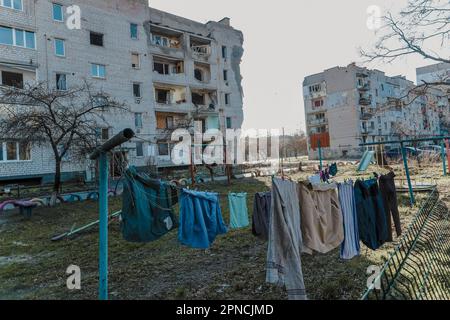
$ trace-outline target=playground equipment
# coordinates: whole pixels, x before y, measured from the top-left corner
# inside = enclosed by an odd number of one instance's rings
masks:
[[[99,168],[99,230],[99,273],[100,277],[99,292],[99,300],[108,300],[108,190],[108,152],[120,145],[132,139],[136,134],[130,129],[126,129],[121,132],[96,149],[89,157],[92,160],[98,160]]]
[[[11,205],[15,208],[19,208],[20,209],[20,213],[29,218],[32,216],[32,209],[36,208],[38,205],[38,203],[30,201],[10,200],[9,200],[0,204],[0,213],[3,212],[6,207]]]
[[[411,180],[409,168],[408,163],[408,158],[406,149],[405,144],[410,143],[421,142],[438,141],[442,141],[441,146],[442,150],[441,154],[443,163],[443,175],[445,176],[447,175],[446,156],[445,144],[444,141],[450,139],[450,137],[440,136],[435,137],[425,138],[406,140],[392,141],[380,142],[376,142],[360,144],[361,147],[368,146],[374,146],[400,144],[401,151],[403,160],[404,168],[407,180],[411,206],[415,204],[414,188]]]
[[[69,231],[55,236],[50,240],[55,242],[61,240],[65,238],[69,238],[77,234],[87,230],[99,224],[100,220],[97,220],[84,226],[76,229],[74,227]],[[109,215],[108,220],[110,220],[119,216],[120,216],[121,212],[121,211]]]

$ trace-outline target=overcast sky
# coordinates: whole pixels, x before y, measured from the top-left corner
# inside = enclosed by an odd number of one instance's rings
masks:
[[[257,1],[246,0],[151,0],[149,6],[204,23],[210,20],[217,21],[226,16],[231,18],[232,27],[243,31],[245,40],[244,45],[245,52],[242,63],[242,75],[244,79],[244,128],[277,129],[284,127],[290,132],[305,128],[305,120],[303,106],[302,83],[305,76],[317,73],[335,66],[345,66],[352,62],[360,63],[363,59],[359,55],[359,48],[369,48],[376,40],[375,32],[367,27],[368,14],[366,9],[375,4],[383,10],[397,11],[406,4],[407,0],[316,0],[312,1],[298,0]],[[389,75],[405,75],[409,79],[415,81],[415,67],[432,64],[417,57],[399,60],[392,65],[379,63],[367,66],[384,71]]]

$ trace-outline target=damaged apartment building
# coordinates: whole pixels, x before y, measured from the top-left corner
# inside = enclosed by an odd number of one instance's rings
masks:
[[[95,88],[110,95],[116,100],[125,103],[128,109],[126,114],[107,114],[107,122],[98,130],[102,140],[106,140],[125,128],[132,128],[139,137],[115,151],[111,174],[116,175],[125,161],[142,168],[152,165],[159,167],[172,167],[171,152],[175,142],[171,138],[171,132],[179,127],[192,129],[193,121],[201,121],[204,131],[210,129],[239,129],[243,121],[243,92],[241,81],[240,65],[243,53],[243,34],[231,26],[229,18],[203,24],[151,8],[146,0],[79,0],[75,2],[63,0],[55,2],[48,0],[0,0],[0,85],[21,87],[28,82],[45,82],[59,90],[65,90],[86,80]],[[35,180],[46,183],[54,177],[54,163],[51,150],[28,142],[13,141],[4,136],[0,141],[0,181]],[[91,179],[95,171],[92,163],[74,162],[67,158],[63,163],[63,180],[78,178]],[[67,9],[73,5],[78,5],[81,15],[81,29],[68,28],[66,21],[71,17]]]
[[[323,156],[329,158],[344,157],[355,158],[361,156],[365,149],[359,146],[363,143],[398,140],[408,137],[430,136],[439,135],[441,131],[439,109],[435,106],[445,106],[448,110],[448,99],[443,99],[439,92],[431,92],[425,96],[419,96],[410,90],[416,85],[402,76],[388,77],[384,72],[360,67],[353,63],[345,67],[335,67],[305,78],[303,85],[304,105],[308,139],[308,152],[311,159],[318,159],[318,146],[322,148]]]

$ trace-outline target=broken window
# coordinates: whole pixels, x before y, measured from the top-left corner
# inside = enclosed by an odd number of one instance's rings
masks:
[[[131,23],[130,26],[130,33],[131,39],[138,39],[138,25],[134,23]]]
[[[194,75],[197,80],[202,81],[203,81],[203,71],[200,69],[196,68],[194,71]]]
[[[314,100],[313,103],[313,107],[315,108],[319,108],[324,106],[324,103],[323,99],[317,99],[319,100]]]
[[[232,129],[232,119],[231,117],[227,117],[226,120],[226,125],[227,129]]]
[[[226,60],[228,55],[227,51],[228,51],[226,46],[222,46],[222,58]]]
[[[315,84],[317,85],[313,85],[309,87],[309,91],[312,93],[316,93],[321,91],[321,84]]]
[[[140,83],[133,83],[133,94],[135,98],[141,98],[141,87]]]
[[[142,117],[142,113],[135,113],[135,124],[136,128],[142,128],[143,126]]]
[[[137,69],[141,68],[140,67],[140,58],[138,53],[132,53],[132,68]]]
[[[159,74],[168,75],[169,73],[169,64],[162,63],[156,62],[154,64],[154,71],[158,72]]]
[[[101,139],[105,141],[109,139],[109,135],[110,129],[108,128],[102,128],[101,131]]]
[[[158,146],[158,154],[161,156],[169,156],[169,144],[167,143],[159,143]]]
[[[164,104],[169,104],[170,91],[169,90],[157,89],[156,91],[156,95],[157,103]]]
[[[2,84],[6,86],[21,88],[23,88],[23,74],[19,73],[17,73],[2,71]]]
[[[172,116],[168,116],[167,118],[166,116],[166,129],[170,129],[174,128],[174,118]]]
[[[196,105],[205,105],[205,96],[206,95],[193,92],[192,95],[192,103]]]
[[[56,74],[56,86],[57,90],[64,91],[68,90],[67,89],[67,87],[66,74]]]
[[[102,46],[103,48],[103,39],[104,35],[100,33],[90,32],[90,44],[93,45],[98,46]]]
[[[143,148],[144,150],[143,146],[143,142],[136,142],[136,156],[139,157],[143,157],[144,155]]]

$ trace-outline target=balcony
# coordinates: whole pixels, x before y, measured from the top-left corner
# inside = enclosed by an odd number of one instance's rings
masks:
[[[190,49],[193,59],[208,62],[210,58],[212,53],[211,40],[208,38],[194,36],[190,36]]]
[[[320,119],[314,119],[308,120],[308,125],[309,127],[313,127],[320,126],[328,124],[328,120],[327,118],[324,118]]]
[[[360,119],[366,121],[372,119],[374,116],[374,112],[368,111],[362,111],[360,115]]]
[[[359,104],[363,106],[368,106],[372,104],[372,96],[370,95],[364,95],[362,96],[361,96],[359,100]]]
[[[178,86],[160,83],[155,83],[154,89],[155,93],[155,111],[167,112],[180,113],[187,113],[193,110],[192,106],[189,104],[186,98],[186,88],[182,86]]]
[[[150,25],[151,37],[151,42],[150,51],[155,54],[166,55],[174,56],[181,59],[184,59],[183,44],[183,33],[179,31],[173,29],[161,27],[156,25]]]
[[[173,59],[166,57],[157,56],[153,56],[153,79],[158,82],[168,83],[173,84],[182,84],[186,83],[186,77],[184,65],[184,60]]]
[[[364,83],[366,84],[359,85],[358,84],[357,89],[362,92],[365,92],[370,91],[371,87],[372,86],[368,83]]]

